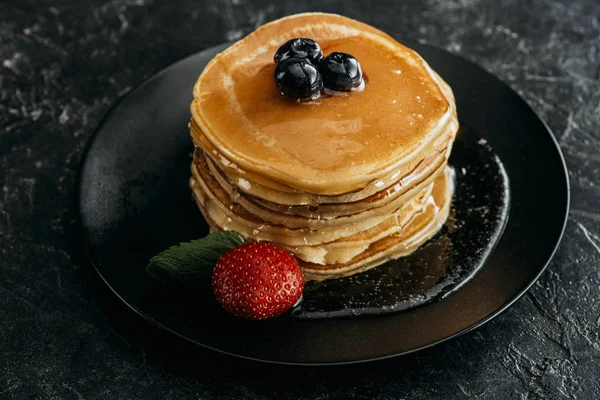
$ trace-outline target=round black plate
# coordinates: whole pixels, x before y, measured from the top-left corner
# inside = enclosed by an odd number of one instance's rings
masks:
[[[498,79],[468,61],[431,46],[408,42],[454,89],[462,127],[451,160],[457,171],[457,191],[454,202],[454,219],[446,229],[408,261],[384,267],[345,283],[333,282],[328,289],[316,284],[309,287],[302,307],[285,316],[270,321],[252,322],[234,319],[219,309],[209,288],[194,293],[157,284],[143,272],[149,257],[174,244],[203,236],[207,227],[191,198],[187,184],[191,149],[187,126],[192,87],[206,63],[227,45],[209,49],[176,63],[145,82],[116,105],[103,120],[90,143],[79,174],[78,200],[85,250],[97,272],[112,291],[139,315],[193,343],[229,354],[264,361],[295,364],[329,364],[365,361],[413,352],[467,332],[499,314],[524,293],[542,273],[556,249],[564,228],[569,206],[568,176],[560,149],[546,125],[516,93]],[[374,289],[345,292],[343,288],[356,287],[355,283]],[[415,284],[400,284],[412,280]]]

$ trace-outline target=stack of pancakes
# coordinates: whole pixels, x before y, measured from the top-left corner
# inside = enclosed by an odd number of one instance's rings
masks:
[[[199,207],[212,229],[237,231],[249,240],[268,241],[288,250],[297,256],[307,279],[320,280],[354,274],[376,266],[388,260],[409,254],[434,235],[447,220],[453,189],[452,173],[447,163],[458,125],[452,91],[419,55],[373,27],[338,15],[311,13],[292,16],[268,23],[218,55],[206,67],[195,85],[190,132],[196,146],[190,184]],[[362,91],[338,94],[304,102],[282,97],[273,80],[273,56],[281,44],[294,37],[312,38],[320,44],[325,55],[335,51],[350,53],[360,61],[367,84]]]

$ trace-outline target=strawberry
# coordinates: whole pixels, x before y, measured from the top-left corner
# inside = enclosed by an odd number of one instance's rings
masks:
[[[240,245],[225,253],[218,261],[212,275],[212,285],[217,300],[225,310],[235,316],[249,319],[260,320],[274,317],[287,311],[300,299],[304,286],[304,281],[300,267],[295,257],[289,253],[271,244],[259,242],[251,242]]]

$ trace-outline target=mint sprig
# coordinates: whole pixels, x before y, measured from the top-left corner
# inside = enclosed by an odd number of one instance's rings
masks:
[[[243,237],[236,231],[217,231],[199,239],[173,246],[150,259],[145,271],[156,280],[167,283],[177,283],[194,288],[199,287],[209,279],[218,260],[226,252],[244,243]]]

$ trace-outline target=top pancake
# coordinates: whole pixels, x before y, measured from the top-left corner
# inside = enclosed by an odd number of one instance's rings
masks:
[[[323,195],[336,195],[355,191],[411,161],[423,146],[439,136],[455,116],[453,100],[442,93],[440,80],[419,55],[375,28],[348,18],[331,14],[311,13],[291,16],[266,24],[215,57],[207,66],[196,83],[191,111],[194,120],[205,136],[228,160],[246,170],[301,191]],[[299,102],[283,97],[276,86],[273,77],[274,64],[273,57],[279,46],[295,36],[315,39],[321,46],[325,56],[335,51],[350,53],[360,61],[367,82],[364,90],[307,102]]]

